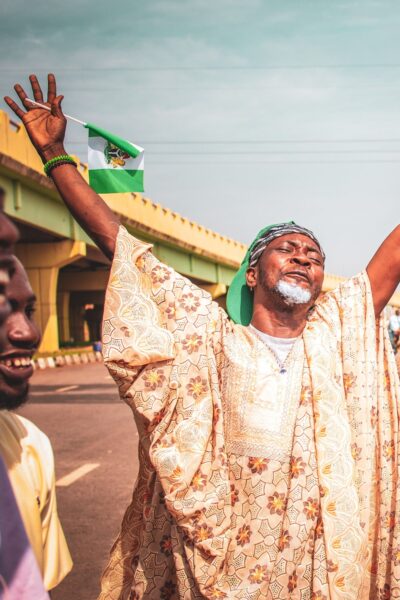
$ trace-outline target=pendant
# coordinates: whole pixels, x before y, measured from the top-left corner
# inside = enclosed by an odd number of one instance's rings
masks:
[[[280,374],[284,374],[288,371],[283,367],[282,367],[279,372]]]

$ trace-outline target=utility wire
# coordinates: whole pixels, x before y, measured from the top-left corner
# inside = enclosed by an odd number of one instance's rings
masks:
[[[228,156],[233,155],[237,156],[252,155],[297,155],[330,154],[396,154],[400,153],[400,149],[394,150],[375,150],[370,150],[286,150],[278,151],[274,150],[258,151],[206,151],[202,152],[190,151],[179,152],[166,150],[165,152],[153,151],[147,151],[146,154],[152,156],[158,155],[163,156],[185,156],[189,155],[206,156],[212,156],[217,155]]]
[[[89,72],[130,71],[128,72],[165,71],[252,71],[275,70],[307,70],[330,69],[365,69],[376,68],[383,69],[400,68],[400,63],[370,63],[356,64],[325,64],[303,65],[299,64],[287,65],[239,65],[187,66],[167,66],[161,67],[145,66],[141,67],[121,66],[99,67],[71,67],[57,68],[57,72]],[[0,67],[0,71],[9,72],[26,72],[27,68],[15,67]],[[51,68],[36,68],[35,72],[51,72]]]
[[[372,139],[310,139],[298,140],[300,139],[289,140],[219,140],[173,141],[168,141],[142,140],[140,143],[150,145],[222,145],[253,144],[257,145],[266,144],[327,144],[362,143],[400,143],[400,138],[378,138]],[[66,143],[75,144],[87,144],[87,140],[71,140]]]

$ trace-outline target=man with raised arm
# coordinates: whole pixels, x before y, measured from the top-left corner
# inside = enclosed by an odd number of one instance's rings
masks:
[[[22,120],[33,143],[45,163],[53,158],[51,177],[73,215],[113,263],[106,298],[103,330],[104,358],[134,416],[140,435],[138,480],[102,581],[101,600],[226,598],[255,600],[295,598],[299,600],[382,599],[400,598],[400,512],[398,448],[399,440],[399,382],[387,333],[379,315],[400,281],[400,226],[395,229],[382,244],[365,271],[321,297],[325,255],[314,233],[292,222],[265,227],[253,241],[228,293],[228,315],[202,290],[160,262],[151,254],[151,246],[131,237],[105,203],[87,185],[66,154],[63,144],[66,122],[61,109],[62,96],[57,96],[54,76],[49,76],[48,103],[52,113],[31,106],[21,85],[14,86],[26,112],[8,97],[6,102]],[[30,77],[35,101],[43,102],[42,92],[35,76]]]

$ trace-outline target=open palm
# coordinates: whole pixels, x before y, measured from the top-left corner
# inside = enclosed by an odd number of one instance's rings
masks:
[[[5,100],[8,105],[23,122],[30,138],[38,153],[42,156],[48,148],[56,145],[63,144],[66,127],[66,120],[61,109],[61,103],[63,96],[56,96],[56,82],[53,74],[48,74],[48,89],[47,102],[44,101],[42,91],[36,76],[31,74],[30,79],[34,100],[49,107],[51,112],[45,109],[36,107],[27,99],[27,95],[21,85],[16,84],[14,88],[27,112],[25,112],[9,97],[5,97]]]

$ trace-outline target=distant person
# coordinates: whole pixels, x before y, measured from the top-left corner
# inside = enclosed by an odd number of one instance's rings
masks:
[[[40,343],[40,333],[33,319],[36,300],[24,269],[20,262],[14,258],[14,271],[7,289],[7,297],[12,310],[5,323],[6,343],[0,355],[0,454],[5,464],[26,531],[38,563],[46,589],[51,590],[59,584],[72,568],[72,562],[57,512],[53,450],[47,436],[29,420],[11,411],[20,407],[27,399],[30,378],[33,373],[32,358]]]
[[[152,255],[151,245],[130,235],[107,205],[87,184],[63,147],[66,124],[53,75],[49,75],[48,102],[51,112],[31,106],[21,85],[14,86],[26,112],[8,97],[7,103],[23,121],[29,135],[71,213],[113,263],[106,297],[103,328],[103,356],[124,400],[131,407],[139,433],[139,476],[102,581],[101,600],[292,599],[322,600],[398,598],[400,589],[399,402],[400,387],[387,333],[380,315],[400,281],[400,225],[384,240],[364,271],[322,296],[325,256],[318,238],[310,230],[291,222],[265,226],[256,236],[230,286],[227,301],[228,315],[207,293]],[[35,101],[43,103],[43,94],[36,76],[30,76]]]
[[[395,352],[397,352],[397,347],[399,342],[400,334],[400,309],[396,309],[394,313],[391,316],[389,320],[389,335],[392,346]]]

